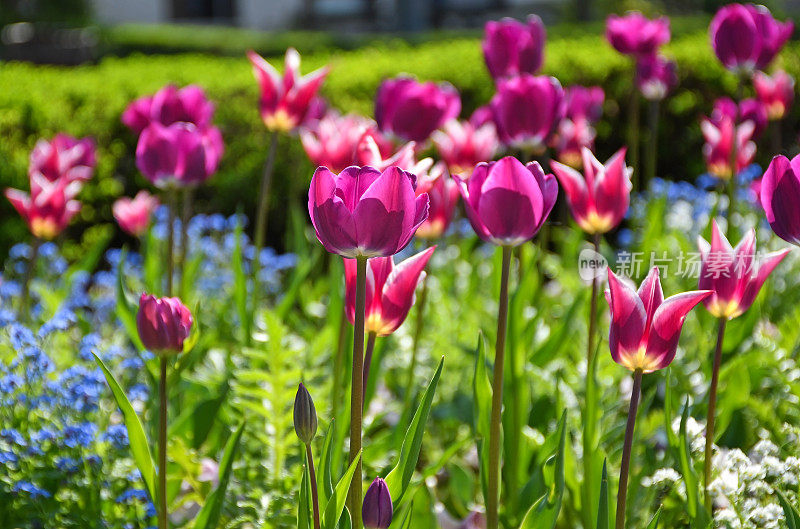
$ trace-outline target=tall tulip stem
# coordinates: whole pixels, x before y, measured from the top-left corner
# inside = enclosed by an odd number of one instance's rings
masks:
[[[270,137],[269,150],[261,181],[257,211],[254,237],[255,249],[251,274],[252,274],[253,290],[253,304],[252,309],[254,315],[258,308],[260,287],[258,285],[258,279],[261,266],[260,259],[260,255],[265,243],[268,216],[269,202],[269,198],[278,143],[278,131],[272,131]]]
[[[629,110],[628,115],[629,119],[628,130],[628,142],[630,161],[630,165],[633,169],[637,184],[635,191],[642,191],[643,179],[640,171],[639,162],[639,148],[640,126],[640,107],[639,94],[634,82],[632,85],[632,93],[629,100]]]
[[[587,358],[584,417],[583,418],[583,447],[584,451],[583,464],[583,483],[582,490],[584,505],[584,519],[587,526],[591,525],[593,517],[592,492],[595,486],[593,455],[596,448],[596,399],[594,395],[596,391],[596,373],[595,340],[597,321],[597,302],[599,286],[599,277],[593,277],[589,313],[586,358]],[[599,254],[600,244],[600,233],[593,234],[593,247],[595,252]]]
[[[173,296],[174,262],[174,249],[175,243],[174,228],[176,217],[176,191],[173,189],[167,189],[168,214],[167,235],[166,262],[166,296]]]
[[[716,406],[717,402],[717,392],[722,353],[722,348],[727,320],[726,318],[719,318],[717,340],[713,361],[711,385],[709,391],[706,434],[704,457],[704,496],[706,509],[710,512],[712,507],[712,502],[710,492],[712,457],[712,451],[714,439]]]
[[[639,402],[643,372],[640,368],[634,372],[634,379],[627,421],[620,472],[616,514],[616,529],[624,529],[625,525],[626,507],[628,484],[630,461],[636,418]]]
[[[179,290],[181,297],[185,299],[187,293],[183,290],[185,286],[184,275],[187,268],[187,264],[186,260],[188,255],[188,227],[191,215],[193,200],[193,191],[190,187],[183,191],[182,203],[181,224],[180,255],[179,253],[178,263],[180,263],[180,279]]]
[[[371,331],[368,335],[364,361],[362,387],[362,395],[366,394],[366,391],[373,354],[377,336],[377,332]]]
[[[642,187],[647,187],[648,183],[656,176],[657,162],[658,132],[660,112],[660,102],[656,99],[648,101],[648,139],[647,148],[645,154],[645,181]]]
[[[167,406],[168,402],[167,383],[167,357],[162,355],[160,359],[159,398],[159,425],[158,448],[158,487],[157,491],[158,499],[158,517],[159,529],[167,529],[168,525],[167,494]]]
[[[404,410],[409,410],[413,396],[414,376],[418,359],[418,355],[422,333],[424,325],[424,316],[428,292],[428,284],[427,279],[425,276],[422,280],[421,290],[416,302],[416,312],[413,342],[410,361],[407,370],[404,400]]]
[[[732,221],[733,215],[735,211],[736,194],[738,182],[737,183],[738,137],[738,109],[737,115],[734,120],[730,164],[731,176],[728,188],[728,206],[726,212],[726,220]],[[735,104],[739,105],[743,99],[744,85],[746,79],[744,75],[737,76],[737,86]]]
[[[29,307],[30,297],[30,284],[33,278],[38,259],[41,242],[40,237],[34,237],[31,246],[31,250],[24,277],[22,287],[22,292],[20,302],[20,310],[19,314],[22,321],[30,321]]]
[[[502,266],[500,292],[498,310],[498,316],[493,383],[492,402],[489,438],[488,495],[486,499],[487,529],[499,529],[499,506],[500,456],[501,416],[502,408],[504,363],[508,313],[508,289],[510,265],[513,247],[503,245],[502,252]]]
[[[320,529],[320,514],[317,482],[315,468],[310,443],[305,445],[309,471],[309,478],[311,490],[313,514],[314,529]]]
[[[367,265],[367,257],[357,257],[357,263],[353,359],[351,378],[351,412],[350,435],[350,450],[349,461],[352,463],[362,450],[363,385],[364,341]],[[362,525],[361,517],[362,497],[362,464],[360,458],[348,493],[348,506],[350,511],[352,523],[352,529],[361,529]]]

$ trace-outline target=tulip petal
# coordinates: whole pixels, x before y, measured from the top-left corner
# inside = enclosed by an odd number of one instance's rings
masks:
[[[679,338],[686,315],[699,303],[710,295],[712,291],[693,291],[675,295],[668,298],[656,309],[652,322],[647,345],[647,355],[652,361],[652,367],[649,371],[665,368],[671,363],[675,355]]]
[[[353,211],[353,217],[358,235],[357,239],[364,256],[372,256],[389,255],[397,252],[402,242],[406,240],[410,231],[413,235],[413,228],[417,213],[416,199],[412,185],[412,178],[408,173],[397,167],[388,167],[369,187],[364,193]]]
[[[348,257],[356,257],[358,243],[356,227],[353,216],[341,198],[336,195],[336,187],[333,174],[325,167],[316,169],[310,186],[308,207],[311,220],[319,240],[328,251]]]
[[[797,205],[797,198],[800,194],[800,182],[798,178],[798,169],[800,165],[800,157],[795,157],[791,162],[784,155],[774,157],[763,177],[761,187],[761,204],[765,211],[767,220],[775,233],[783,239],[793,244],[800,244],[800,209]]]
[[[622,357],[639,351],[644,334],[647,316],[643,302],[633,287],[620,280],[609,267],[608,272],[608,280],[609,288],[606,293],[606,297],[610,306],[611,316],[609,343],[612,357],[616,363],[621,363]]]
[[[436,247],[432,247],[399,263],[385,280],[383,288],[381,303],[381,318],[384,326],[380,333],[384,335],[394,332],[404,321],[414,302],[414,292],[424,276],[423,270]]]
[[[653,267],[645,279],[640,286],[637,293],[643,304],[647,317],[648,322],[652,321],[654,314],[657,309],[663,302],[663,291],[661,286],[658,267]]]
[[[766,255],[761,263],[755,276],[748,281],[741,296],[738,309],[738,315],[744,312],[751,306],[761,289],[765,281],[775,268],[788,254],[791,250],[787,248],[783,250],[777,251]]]

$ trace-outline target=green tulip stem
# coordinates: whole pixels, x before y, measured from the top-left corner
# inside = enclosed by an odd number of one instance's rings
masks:
[[[364,257],[357,257],[355,312],[353,351],[353,361],[351,375],[351,399],[350,450],[349,459],[350,463],[359,458],[349,491],[347,504],[350,511],[352,523],[352,529],[361,529],[362,525],[361,515],[362,499],[362,464],[359,455],[362,448],[363,385],[364,342],[367,266],[368,259]]]
[[[313,512],[314,529],[320,529],[320,514],[317,482],[315,468],[310,443],[305,445],[309,471],[309,478],[311,489]]]
[[[260,288],[258,280],[260,268],[260,255],[265,243],[267,227],[269,203],[269,198],[278,143],[278,131],[273,131],[270,135],[268,154],[261,181],[257,211],[254,237],[255,249],[251,272],[252,278],[253,300],[252,311],[255,316],[258,309]]]
[[[586,357],[587,363],[585,394],[585,414],[583,418],[583,447],[584,451],[583,462],[583,482],[582,491],[584,518],[587,525],[591,525],[592,513],[592,493],[595,482],[594,473],[593,455],[596,449],[596,404],[591,404],[596,401],[596,373],[595,340],[597,321],[597,301],[600,282],[598,277],[593,277],[592,282],[588,324],[587,347]],[[597,233],[592,235],[593,250],[599,254],[601,234]]]
[[[403,410],[409,410],[413,398],[414,376],[417,364],[421,338],[425,320],[424,317],[428,293],[428,286],[427,277],[423,277],[420,292],[415,303],[416,307],[416,311],[415,324],[411,357],[407,370]]]
[[[616,514],[616,529],[624,529],[625,525],[626,507],[628,484],[630,461],[636,418],[641,390],[643,372],[640,368],[634,372],[634,379],[627,421],[620,472]]]
[[[377,337],[377,333],[371,330],[368,334],[366,349],[364,360],[362,387],[362,395],[366,394],[366,391],[373,354]]]
[[[713,361],[711,385],[709,390],[707,420],[706,434],[704,456],[704,497],[706,509],[711,513],[712,505],[710,491],[712,459],[712,451],[714,440],[716,407],[717,401],[717,393],[723,345],[727,319],[723,318],[719,318],[717,340]]]
[[[167,407],[168,403],[167,382],[167,358],[163,353],[160,359],[159,398],[159,425],[158,448],[158,486],[157,490],[158,502],[158,517],[159,529],[168,529],[167,485]]]

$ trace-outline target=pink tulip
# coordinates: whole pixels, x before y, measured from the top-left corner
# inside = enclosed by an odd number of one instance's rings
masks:
[[[380,336],[389,335],[399,328],[406,318],[414,302],[414,292],[424,277],[424,269],[435,248],[431,247],[395,265],[393,256],[372,258],[368,262],[365,319],[365,328],[367,332],[374,332]],[[356,274],[356,259],[344,259],[346,292],[346,313],[351,325],[355,320]]]
[[[536,77],[525,74],[519,77],[498,82],[497,92],[491,100],[491,106],[499,138],[505,145],[517,148],[529,147],[535,150],[543,150],[548,138],[561,116],[563,91],[556,78],[543,76]]]
[[[535,15],[529,15],[526,24],[511,18],[505,18],[499,21],[490,21],[485,24],[485,35],[482,45],[485,61],[490,74],[495,79],[513,77],[523,73],[534,74],[542,67],[546,33],[544,25],[539,17]]]
[[[558,192],[558,185],[553,174],[545,174],[537,161],[524,165],[518,159],[508,156],[498,161],[478,164],[468,180],[455,175],[465,206],[466,212],[474,230],[484,241],[503,246],[517,246],[534,237],[538,232],[555,204]]]
[[[335,172],[339,172],[352,165],[360,165],[356,151],[367,133],[373,139],[373,143],[381,158],[390,156],[392,149],[391,143],[377,132],[375,123],[371,120],[354,114],[342,116],[335,112],[328,112],[324,117],[317,121],[310,127],[302,129],[300,133],[301,142],[309,158],[314,165],[327,167]]]
[[[609,344],[613,360],[631,371],[642,370],[645,374],[667,367],[674,359],[682,327],[686,316],[691,309],[713,293],[709,291],[692,291],[679,294],[664,299],[657,266],[653,268],[637,291],[630,285],[618,278],[609,267],[608,278],[609,287],[605,294],[611,313]]]
[[[210,125],[215,109],[214,104],[208,100],[202,88],[196,85],[190,85],[180,89],[173,85],[167,85],[152,96],[145,96],[132,102],[122,114],[122,122],[136,134],[140,134],[148,125],[154,121],[162,125],[167,126],[177,122],[189,122],[202,129]]]
[[[571,167],[576,168],[580,166],[582,161],[582,151],[585,147],[593,151],[596,131],[586,119],[578,119],[574,121],[569,119],[562,119],[559,124],[551,142],[551,146],[556,150],[558,160],[563,163]]]
[[[158,199],[144,190],[140,190],[137,194],[134,199],[123,197],[115,201],[112,207],[112,212],[114,217],[121,229],[133,236],[138,237],[142,236],[147,230],[150,224],[151,217],[154,211],[159,204]]]
[[[470,123],[473,127],[478,128],[490,122],[494,127],[494,117],[492,112],[491,105],[487,104],[477,108],[470,117],[469,120]]]
[[[30,154],[29,175],[40,174],[48,180],[52,182],[62,178],[67,180],[67,183],[76,182],[84,182],[91,179],[96,163],[95,142],[90,138],[77,139],[59,132],[51,141],[39,139]]]
[[[715,220],[712,220],[712,239],[710,244],[700,236],[698,241],[702,262],[698,288],[713,291],[703,302],[710,313],[717,318],[733,319],[741,315],[751,306],[768,276],[790,250],[786,249],[765,255],[762,260],[757,260],[755,230],[751,229],[734,249],[720,230]]]
[[[750,121],[754,124],[753,137],[755,139],[759,138],[766,128],[768,119],[766,107],[760,101],[750,98],[741,100],[738,105],[730,98],[725,97],[715,100],[711,117],[718,125],[722,118],[727,117],[734,120],[740,127],[745,121]]]
[[[19,190],[8,188],[5,192],[6,197],[26,222],[34,237],[50,240],[54,238],[64,230],[71,220],[81,210],[81,203],[74,199],[82,184],[78,181],[70,182],[65,178],[60,178],[54,181],[50,181],[40,173],[34,173],[30,178],[31,194]]]
[[[442,236],[449,226],[458,202],[459,193],[457,184],[448,174],[443,162],[438,162],[424,177],[420,176],[416,192],[418,194],[427,193],[429,198],[429,215],[416,231],[416,236],[423,239],[436,239]]]
[[[293,48],[289,48],[285,55],[285,68],[283,76],[263,58],[251,50],[247,54],[253,66],[253,72],[259,83],[261,92],[260,103],[260,112],[263,122],[270,131],[290,132],[306,122],[311,106],[316,104],[315,99],[322,84],[329,71],[329,67],[324,67],[304,76],[300,76],[300,54]]]
[[[753,80],[755,91],[760,102],[766,107],[769,120],[778,120],[782,119],[793,102],[795,79],[782,70],[779,70],[771,77],[762,72],[755,72]]]
[[[664,44],[670,41],[670,23],[667,17],[650,20],[638,12],[631,12],[623,16],[610,15],[606,21],[606,37],[609,43],[619,52],[623,54],[637,56],[652,55]]]
[[[160,355],[174,354],[183,352],[185,338],[189,336],[193,322],[192,314],[177,297],[168,297],[160,298],[142,293],[136,318],[138,334],[143,344],[150,352]]]
[[[202,130],[189,123],[178,122],[166,127],[154,122],[140,134],[136,152],[136,161],[138,169],[157,187],[163,188],[174,186],[182,187],[193,186],[203,183],[216,171],[224,150],[223,140],[217,127],[209,127]]]
[[[587,87],[575,85],[564,88],[564,95],[563,104],[564,108],[563,113],[564,118],[574,121],[581,120],[586,120],[589,124],[596,123],[602,115],[605,95],[603,90],[600,86]]]
[[[583,176],[574,169],[558,162],[552,161],[551,167],[561,186],[565,191],[572,215],[582,230],[590,234],[605,233],[616,227],[621,222],[628,210],[632,185],[630,178],[633,170],[625,165],[625,148],[620,149],[604,164],[600,163],[589,149],[584,148],[582,154],[584,169]]]
[[[712,46],[718,58],[727,69],[738,71],[751,72],[755,69],[764,69],[774,58],[792,34],[794,27],[791,21],[783,23],[776,21],[765,6],[731,4],[721,8],[713,18],[709,29]]]
[[[456,89],[448,83],[420,82],[410,77],[397,77],[382,82],[376,94],[375,117],[381,131],[393,134],[406,141],[423,142],[428,139],[432,132],[440,127],[446,122],[457,117],[461,109],[460,97]]]
[[[434,132],[432,138],[434,144],[451,173],[471,172],[478,163],[492,160],[499,149],[499,144],[493,122],[476,127],[469,122],[463,122],[456,120],[451,120],[445,124],[443,130]]]
[[[708,171],[720,179],[730,179],[734,173],[731,163],[734,135],[736,139],[736,160],[735,175],[752,163],[756,153],[756,146],[753,140],[754,124],[749,120],[737,127],[731,118],[725,116],[716,121],[705,118],[701,121],[701,129],[705,138],[705,143],[703,147],[703,153]]]
[[[664,99],[672,88],[677,85],[677,81],[676,66],[674,62],[666,59],[658,55],[651,55],[642,57],[637,60],[635,80],[638,89],[646,100],[660,100]]]
[[[787,157],[780,155],[773,158],[762,179],[760,188],[761,204],[766,214],[766,218],[775,234],[786,241],[800,246],[800,204],[797,199],[800,195],[800,155],[796,156],[790,161]]]
[[[312,179],[309,191],[308,210],[318,239],[328,251],[349,258],[390,256],[400,251],[409,243],[415,232],[428,215],[428,194],[415,196],[416,176],[397,167],[390,167],[381,172],[371,167],[348,167],[338,175],[323,167],[317,168]]]
[[[355,155],[356,165],[369,166],[381,171],[392,166],[396,166],[413,174],[417,174],[415,171],[417,163],[416,158],[416,142],[408,142],[393,153],[391,143],[388,150],[379,141],[384,137],[377,131],[369,130],[362,137],[357,146]]]

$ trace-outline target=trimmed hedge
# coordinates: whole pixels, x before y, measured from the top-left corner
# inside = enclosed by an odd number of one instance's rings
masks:
[[[114,198],[148,185],[134,167],[135,138],[118,120],[130,99],[153,92],[167,83],[202,85],[217,105],[215,122],[221,128],[227,147],[218,175],[198,192],[198,209],[231,213],[241,206],[248,215],[254,211],[259,179],[266,154],[267,134],[257,113],[258,91],[246,58],[186,54],[182,55],[110,57],[95,65],[70,68],[9,63],[0,67],[0,186],[26,187],[27,155],[39,137],[49,137],[62,130],[77,136],[93,135],[99,145],[97,177],[79,195],[85,206],[68,237],[89,240],[97,236],[98,224],[112,223],[111,204]],[[491,98],[494,87],[484,68],[478,38],[457,38],[416,45],[395,41],[344,52],[323,51],[302,57],[304,72],[329,62],[334,67],[322,91],[335,108],[371,115],[374,91],[382,79],[405,71],[426,79],[451,81],[461,92],[465,115]],[[696,31],[677,38],[665,51],[679,62],[680,86],[667,101],[660,129],[659,176],[676,179],[692,179],[703,170],[699,116],[709,110],[715,97],[735,91],[735,79],[721,68],[711,52],[705,31]],[[627,102],[631,89],[632,64],[611,49],[599,34],[549,39],[544,72],[557,76],[563,84],[603,85],[608,97],[605,116],[599,127],[598,148],[602,157],[608,155],[625,143]],[[271,240],[278,245],[285,229],[287,193],[300,204],[312,169],[296,138],[282,138],[277,165],[270,228]],[[0,252],[15,242],[28,239],[24,226],[6,200],[0,201],[3,224]],[[781,56],[782,67],[800,78],[800,46],[792,42]],[[785,124],[788,131],[796,131],[797,111]]]

